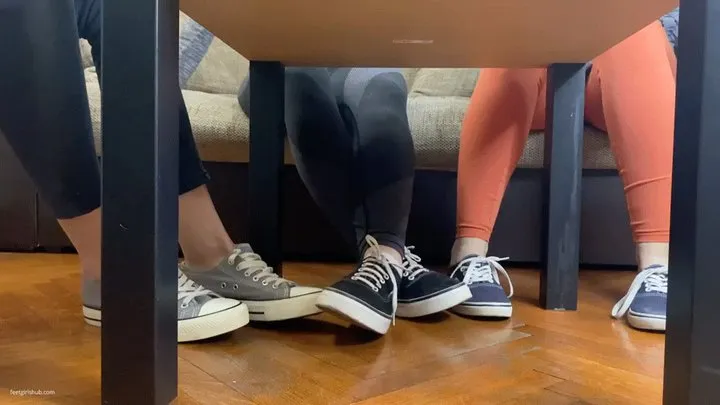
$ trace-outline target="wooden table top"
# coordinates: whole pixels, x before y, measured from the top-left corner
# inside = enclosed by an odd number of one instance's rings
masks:
[[[590,1],[566,0],[390,0],[180,0],[182,10],[248,59],[264,61],[278,61],[298,66],[462,67],[536,67],[561,62],[586,62],[676,7],[679,0],[612,0]]]

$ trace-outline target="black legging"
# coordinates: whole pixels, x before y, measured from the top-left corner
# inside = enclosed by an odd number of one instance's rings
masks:
[[[402,251],[411,199],[414,161],[413,147],[406,115],[407,88],[399,71],[383,69],[287,69],[287,115],[288,131],[301,174],[315,199],[346,235],[361,246],[364,235],[371,234],[381,242]],[[91,43],[97,71],[101,73],[101,29],[100,0],[9,0],[0,4],[0,98],[0,129],[58,218],[73,218],[100,207],[100,175],[93,140],[85,84],[78,47],[79,36]],[[206,183],[208,178],[197,153],[185,105],[180,97],[179,170],[179,192],[184,193]]]
[[[299,172],[314,199],[347,238],[357,244],[361,253],[365,249],[364,237],[368,234],[376,238],[379,243],[393,247],[403,255],[406,230],[411,204],[414,168],[414,149],[407,116],[407,88],[404,78],[398,69],[368,69],[287,68],[286,73],[286,127]],[[240,103],[245,111],[249,111],[249,87],[246,80],[241,90]]]
[[[101,191],[100,173],[93,139],[84,77],[78,46],[79,37],[87,39],[92,47],[92,55],[99,75],[101,71],[101,0],[9,0],[0,4],[0,129],[34,182],[44,200],[48,202],[58,218],[74,218],[100,207]],[[180,96],[179,149],[179,190],[181,194],[205,184],[208,178],[197,153],[185,105]],[[132,55],[128,55],[128,66],[132,67]]]

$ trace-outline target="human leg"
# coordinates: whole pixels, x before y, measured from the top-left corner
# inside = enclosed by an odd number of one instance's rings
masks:
[[[217,217],[207,192],[200,192],[193,191],[181,197],[181,210],[183,202],[193,202],[194,212],[205,212],[216,216],[208,223],[208,217],[189,218],[185,221],[188,225],[187,239],[183,239],[182,223],[181,226],[181,242],[185,241],[192,249],[182,249],[194,252],[180,268],[193,280],[223,296],[230,297],[240,300],[248,306],[251,320],[258,321],[277,321],[307,316],[321,312],[314,303],[321,289],[301,286],[289,280],[279,277],[253,250],[249,244],[244,243],[234,246],[220,238],[213,242],[208,240],[206,235],[222,225]],[[247,81],[243,86],[239,99],[242,108],[249,112],[249,85]]]
[[[402,276],[398,284],[398,296],[397,317],[418,317],[442,311],[452,307],[470,297],[467,287],[443,274],[431,271],[420,264],[421,258],[405,246],[406,230],[411,207],[415,166],[415,152],[407,115],[407,85],[400,69],[377,69],[353,69],[348,72],[344,80],[343,104],[347,113],[347,122],[354,123],[356,144],[356,174],[361,198],[356,208],[356,229],[359,242],[365,234],[375,237],[379,244],[396,249],[402,258],[400,265]]]
[[[453,276],[466,280],[474,297],[453,310],[467,315],[509,317],[512,312],[511,304],[499,281],[498,272],[507,276],[497,257],[486,257],[490,236],[508,183],[524,148],[530,130],[534,128],[544,128],[546,71],[542,69],[483,69],[480,75],[465,118],[461,134],[458,173],[458,201],[457,236],[453,247],[451,262]]]
[[[179,202],[179,239],[187,260],[191,263],[206,266],[211,263],[216,264],[232,252],[233,245],[219,218],[205,187],[208,177],[197,152],[186,107],[178,88],[179,106],[179,179],[179,192],[181,196]],[[102,76],[101,41],[101,21],[100,2],[93,0],[75,0],[76,20],[80,37],[87,39],[91,46],[93,58],[98,75]],[[63,227],[69,235],[78,235],[75,239],[89,238],[98,245],[82,252],[80,256],[92,258],[93,263],[99,264],[99,212],[95,212],[87,218],[76,218],[60,221]]]
[[[399,69],[365,68],[356,68],[335,73],[335,81],[343,84],[340,108],[347,125],[353,131],[356,192],[358,196],[355,208],[355,228],[360,251],[364,249],[364,236],[368,234],[373,236],[381,246],[386,246],[396,250],[396,259],[404,256],[406,230],[411,204],[415,165],[414,147],[407,116],[407,89],[404,77]]]
[[[10,29],[10,34],[0,36],[13,42],[5,44],[0,38],[0,47],[12,63],[2,64],[2,68],[10,70],[0,78],[0,127],[38,188],[41,195],[50,205],[78,251],[84,271],[83,284],[84,311],[88,323],[100,325],[100,175],[92,135],[83,73],[78,50],[78,31],[76,11],[86,6],[97,11],[99,2],[47,1],[24,2],[16,11],[18,15],[1,24],[1,29]],[[183,282],[179,274],[179,339],[184,340],[206,337],[234,329],[247,315],[246,308],[234,300],[223,300],[196,286]],[[193,333],[184,324],[204,315],[206,320],[223,318],[221,325],[204,329],[202,334]],[[49,69],[26,69],[29,65],[46,66]],[[14,26],[12,21],[24,22],[25,26]],[[1,95],[14,95],[12,100]]]
[[[586,114],[587,120],[596,126],[607,131],[624,186],[633,234],[636,245],[640,273],[627,294],[612,311],[614,316],[621,317],[627,313],[630,324],[641,329],[664,330],[665,324],[672,159],[675,102],[674,55],[667,53],[668,41],[660,23],[656,22],[643,29],[595,59],[588,84]]]
[[[286,89],[286,125],[300,173],[316,201],[326,213],[357,246],[362,260],[353,273],[321,294],[317,305],[341,314],[370,329],[383,333],[387,330],[395,313],[393,302],[397,301],[399,314],[403,310],[402,291],[407,291],[402,266],[406,250],[404,238],[410,206],[414,165],[414,153],[406,113],[406,89],[404,79],[398,71],[385,69],[317,69],[288,69]],[[413,280],[423,273],[423,283],[427,283],[429,271],[417,272],[422,266],[416,265]],[[421,310],[444,310],[428,307],[427,303]],[[421,312],[408,312],[408,316],[423,315]],[[350,226],[354,218],[354,235]],[[442,283],[434,283],[434,287],[442,287]]]
[[[41,196],[54,210],[60,218],[84,216],[100,206],[100,176],[92,139],[86,136],[91,130],[88,108],[73,16],[72,4],[66,1],[51,2],[20,2],[3,9],[0,26],[0,46],[3,50],[5,63],[0,64],[2,75],[0,79],[0,126],[9,143],[39,190]],[[83,262],[83,268],[99,272],[99,257],[93,258],[85,256]],[[81,250],[91,250],[98,241],[74,238]],[[48,68],[31,69],[30,66],[44,66]]]

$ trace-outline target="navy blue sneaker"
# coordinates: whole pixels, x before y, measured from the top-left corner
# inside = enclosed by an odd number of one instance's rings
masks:
[[[427,269],[421,263],[421,258],[412,252],[413,246],[405,248],[404,258],[402,266],[392,266],[399,267],[398,271],[402,276],[398,283],[398,304],[396,313],[398,317],[411,318],[420,317],[448,310],[469,299],[472,295],[469,289],[462,280],[449,277],[445,274]]]
[[[349,320],[362,327],[380,334],[385,334],[395,319],[395,315],[398,305],[398,286],[402,277],[401,267],[392,265],[380,251],[376,240],[370,236],[365,236],[371,254],[363,259],[352,272],[340,281],[325,289],[319,296],[316,303],[317,307]]]
[[[636,276],[627,293],[614,307],[611,314],[615,319],[620,319],[627,315],[628,324],[637,329],[655,331],[665,331],[666,327],[667,294],[668,288],[668,267],[663,265],[651,265]]]
[[[472,297],[451,310],[462,315],[485,317],[510,318],[512,314],[512,305],[510,299],[513,294],[513,287],[507,272],[499,262],[509,258],[489,257],[484,257],[474,255],[466,257],[455,265],[450,277],[464,282],[470,289]],[[507,280],[509,284],[510,294],[506,294],[500,282],[498,273],[502,274]]]

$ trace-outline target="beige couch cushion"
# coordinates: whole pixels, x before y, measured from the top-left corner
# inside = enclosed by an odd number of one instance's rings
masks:
[[[247,162],[249,157],[249,121],[238,105],[235,95],[215,94],[187,90],[183,92],[200,154],[204,161],[227,162]],[[459,133],[465,111],[469,102],[469,98],[456,96],[440,97],[419,96],[410,98],[408,105],[408,114],[414,139],[418,168],[445,170],[456,170],[459,147]],[[587,126],[584,141],[584,168],[615,168],[615,163],[609,148],[607,136],[599,131]],[[100,91],[95,74],[91,69],[87,69],[88,93],[91,109],[91,114],[97,147],[100,152]],[[520,161],[520,167],[538,168],[542,166],[543,152],[543,133],[533,133],[530,137]],[[284,160],[290,164],[294,162],[287,146]]]
[[[185,87],[188,90],[201,91],[201,92],[221,94],[232,94],[237,95],[241,85],[248,73],[249,64],[247,60],[218,38],[214,38],[210,46],[206,55],[202,60],[195,71],[190,77]]]
[[[422,96],[410,98],[408,104],[408,115],[414,139],[418,166],[422,168],[446,170],[455,170],[457,166],[457,159],[459,151],[459,136],[463,118],[470,99],[466,97],[428,97]],[[587,125],[585,129],[583,158],[585,168],[594,169],[615,168],[615,162],[609,147],[607,135],[603,132]],[[530,168],[538,168],[543,166],[544,144],[544,136],[542,132],[535,132],[530,134],[527,144],[519,162],[519,167]]]
[[[474,89],[477,80],[479,69],[448,69],[422,68],[415,75],[410,96],[428,96],[433,97],[438,96],[442,97],[447,96],[470,97]]]
[[[94,64],[92,57],[90,44],[86,40],[82,39],[79,42],[83,68],[87,68],[93,66]]]
[[[215,38],[206,55],[188,82],[183,92],[199,151],[203,160],[219,162],[247,162],[249,157],[249,120],[237,104],[237,92],[248,71],[248,61],[219,39]],[[410,90],[408,105],[408,115],[416,149],[418,168],[449,170],[456,170],[459,145],[459,135],[464,115],[477,80],[479,69],[451,69],[414,68],[403,70]],[[591,127],[586,127],[584,142],[584,168],[615,168],[615,162],[611,153],[606,134]],[[86,72],[91,113],[97,146],[100,152],[100,93],[88,45],[84,40],[80,44]],[[532,133],[519,163],[520,167],[534,168],[542,167],[544,139],[542,133]],[[285,160],[288,164],[294,162],[286,146]]]

